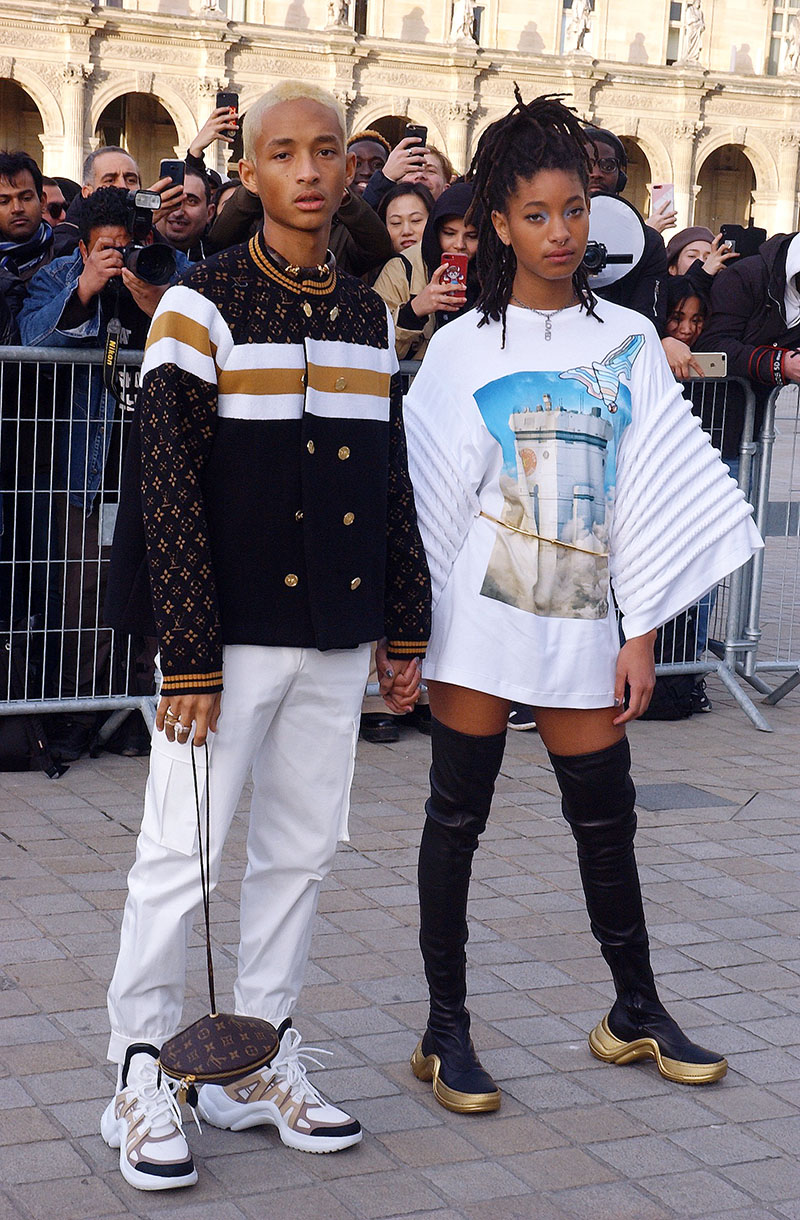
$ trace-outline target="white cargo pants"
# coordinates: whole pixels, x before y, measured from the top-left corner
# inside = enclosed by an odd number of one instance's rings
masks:
[[[359,714],[369,662],[369,646],[323,653],[310,649],[235,645],[224,648],[222,709],[217,734],[209,734],[211,835],[209,876],[217,883],[223,846],[247,776],[252,771],[253,789],[247,844],[247,865],[241,889],[238,975],[234,991],[235,1011],[279,1023],[292,1013],[302,986],[321,882],[330,869],[338,840],[345,838]],[[188,937],[201,900],[195,800],[189,744],[168,743],[164,733],[155,732],[142,821],[123,919],[119,955],[107,999],[111,1026],[109,1060],[120,1063],[132,1042],[161,1044],[181,1028]],[[205,810],[205,752],[195,751],[201,810]]]

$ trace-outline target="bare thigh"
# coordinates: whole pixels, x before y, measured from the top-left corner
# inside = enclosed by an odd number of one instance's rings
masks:
[[[619,714],[619,707],[592,709],[548,708],[539,707],[534,709],[536,722],[542,741],[548,750],[555,755],[572,756],[591,753],[612,747],[626,736],[624,726],[615,726],[612,719]]]
[[[537,727],[545,747],[554,754],[569,756],[590,753],[611,747],[625,736],[624,727],[613,725],[613,718],[620,713],[618,708],[584,709],[538,707],[534,709]],[[429,681],[428,686],[432,716],[448,727],[471,736],[490,736],[501,732],[506,728],[511,702],[499,697],[448,683]]]
[[[434,681],[427,682],[431,712],[439,722],[456,731],[473,736],[490,736],[502,732],[506,727],[510,706],[510,701],[465,687]]]

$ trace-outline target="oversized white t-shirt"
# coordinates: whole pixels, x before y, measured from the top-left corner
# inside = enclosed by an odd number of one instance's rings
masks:
[[[745,500],[698,425],[670,371],[654,327],[638,313],[599,300],[594,318],[576,305],[553,316],[548,341],[543,317],[514,305],[508,307],[506,344],[501,348],[501,323],[478,325],[478,313],[465,314],[436,333],[406,399],[409,464],[434,587],[433,626],[423,676],[535,705],[591,708],[613,705],[618,636],[611,586],[622,611],[627,637],[642,634],[683,610],[762,545]]]

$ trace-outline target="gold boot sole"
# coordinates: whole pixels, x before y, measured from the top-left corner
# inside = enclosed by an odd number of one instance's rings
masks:
[[[679,1084],[703,1084],[716,1082],[726,1074],[728,1066],[725,1058],[711,1064],[694,1064],[668,1058],[663,1055],[655,1039],[643,1038],[628,1042],[620,1041],[611,1031],[605,1017],[589,1035],[589,1048],[594,1056],[604,1062],[622,1065],[644,1059],[653,1059],[662,1077]]]
[[[441,1061],[439,1056],[435,1054],[425,1056],[422,1051],[422,1042],[420,1041],[411,1057],[410,1064],[415,1076],[422,1081],[433,1081],[433,1092],[437,1101],[448,1110],[458,1113],[479,1113],[496,1111],[500,1108],[501,1094],[499,1090],[487,1093],[466,1093],[451,1089],[440,1079]]]

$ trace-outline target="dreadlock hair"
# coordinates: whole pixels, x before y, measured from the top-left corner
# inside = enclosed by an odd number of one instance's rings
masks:
[[[506,314],[517,266],[514,250],[501,241],[491,221],[492,211],[503,211],[519,180],[530,178],[541,170],[556,169],[575,174],[587,191],[589,175],[589,160],[585,147],[586,138],[576,114],[562,103],[559,95],[543,95],[525,104],[515,83],[515,105],[506,116],[490,125],[480,138],[468,175],[474,183],[473,212],[481,211],[484,215],[479,231],[476,265],[480,286],[476,307],[482,316],[479,327],[490,320],[502,321],[502,346],[506,338]],[[581,264],[573,276],[573,284],[582,307],[595,318],[596,299],[591,291],[586,271]]]

